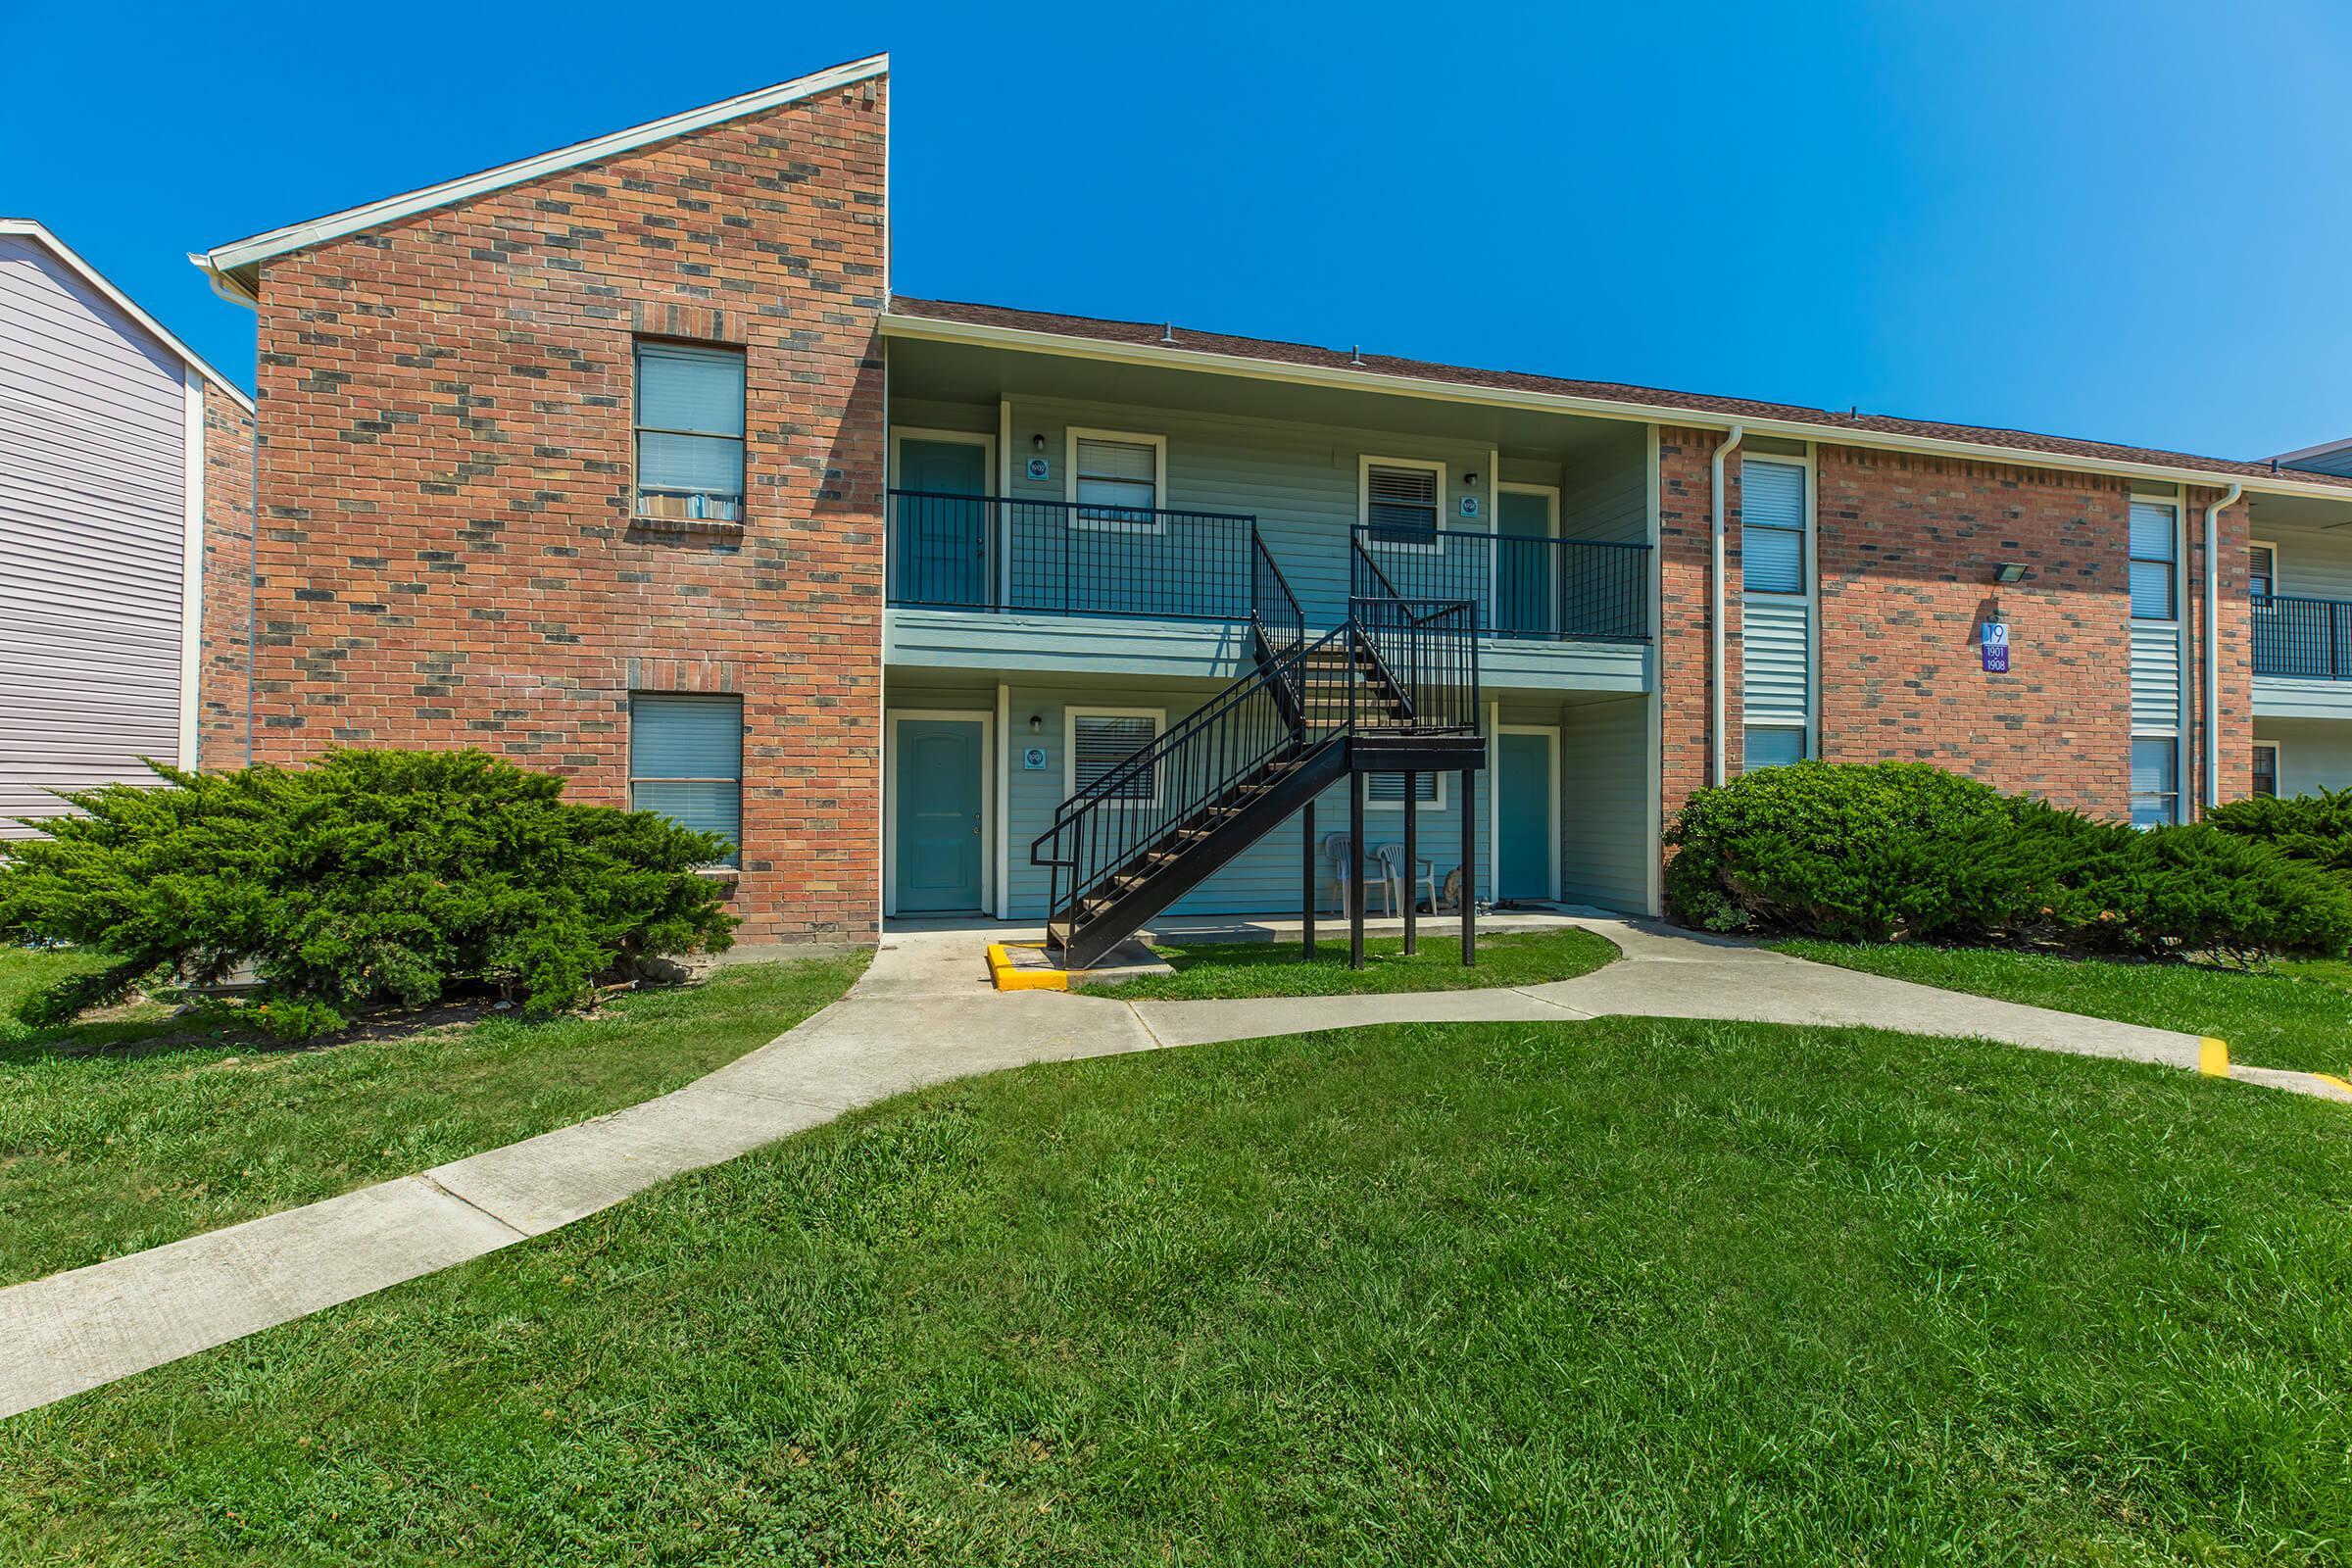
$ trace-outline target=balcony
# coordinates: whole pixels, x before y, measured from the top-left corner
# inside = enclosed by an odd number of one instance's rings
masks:
[[[2253,599],[2253,674],[2260,676],[2328,680],[2352,679],[2352,602],[2286,597]]]
[[[1345,620],[1349,539],[1338,530],[1289,530],[1250,515],[891,490],[890,605],[921,610],[1242,622],[1252,612],[1254,546],[1260,537],[1298,590],[1308,621],[1323,629]],[[1647,544],[1497,536],[1482,532],[1356,527],[1352,532],[1403,599],[1475,602],[1482,635],[1523,642],[1646,643],[1649,639]]]

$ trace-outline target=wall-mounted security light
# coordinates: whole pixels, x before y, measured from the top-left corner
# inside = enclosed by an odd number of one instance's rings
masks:
[[[1994,581],[2002,585],[2012,585],[2022,581],[2027,572],[2027,565],[2019,563],[2003,563],[1996,565]]]
[[[1032,443],[1034,451],[1042,454],[1046,449],[1046,439],[1042,433],[1034,434]]]
[[[1043,729],[1042,715],[1034,713],[1028,718],[1028,731],[1033,734],[1041,733]]]
[[[1475,488],[1478,484],[1478,475],[1476,471],[1468,471],[1463,474],[1463,485],[1468,488]]]

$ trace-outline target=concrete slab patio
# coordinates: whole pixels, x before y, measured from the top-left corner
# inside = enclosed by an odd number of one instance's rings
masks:
[[[1583,924],[1618,944],[1623,959],[1577,980],[1516,988],[1286,1000],[1124,1003],[1111,991],[995,993],[970,929],[892,933],[851,994],[778,1039],[676,1092],[603,1117],[343,1196],[0,1292],[0,1417],[18,1413],[557,1229],[666,1179],[709,1166],[902,1091],[1010,1066],[1385,1022],[1544,1021],[1634,1015],[1882,1027],[1995,1040],[2029,1048],[2198,1069],[2207,1056],[2201,1037],[2061,1013],[1824,966],[1755,947],[1634,921],[1524,916],[1525,924]],[[2234,1076],[2272,1087],[2352,1102],[2352,1090],[2315,1074],[2240,1068]]]

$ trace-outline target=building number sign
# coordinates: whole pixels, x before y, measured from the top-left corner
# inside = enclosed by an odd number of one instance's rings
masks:
[[[1982,624],[1982,654],[1984,670],[1988,673],[2007,673],[2010,667],[2010,628],[2005,622],[1987,622]]]

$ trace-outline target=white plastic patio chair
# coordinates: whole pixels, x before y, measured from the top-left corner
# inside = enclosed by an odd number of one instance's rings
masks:
[[[1440,906],[1433,861],[1427,858],[1416,859],[1411,877],[1406,875],[1403,847],[1396,842],[1376,846],[1375,854],[1381,867],[1384,916],[1402,907],[1402,901],[1409,898],[1417,901],[1422,889],[1427,888],[1432,914],[1438,912]]]

